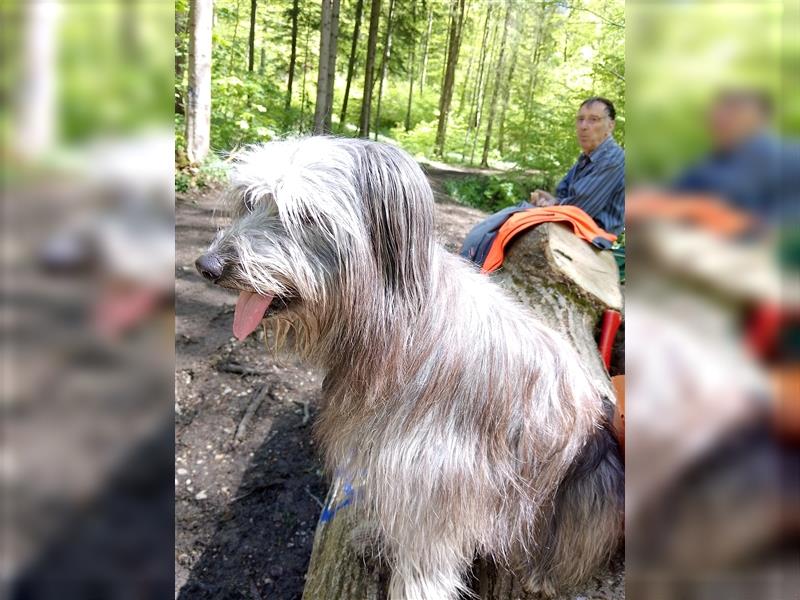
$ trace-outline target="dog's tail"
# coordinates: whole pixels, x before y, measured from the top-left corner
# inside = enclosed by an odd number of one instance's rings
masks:
[[[614,555],[622,538],[624,526],[624,470],[620,448],[612,427],[613,405],[608,399],[603,399],[606,417],[601,428],[595,430],[568,472],[557,493],[551,510],[544,515],[537,530],[536,548],[529,560],[529,588],[550,597],[577,588]]]

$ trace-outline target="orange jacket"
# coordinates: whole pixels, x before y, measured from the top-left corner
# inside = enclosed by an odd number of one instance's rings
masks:
[[[489,273],[499,268],[503,264],[505,247],[518,234],[530,228],[545,222],[566,222],[571,224],[576,235],[591,243],[598,237],[611,242],[615,241],[618,237],[600,228],[590,216],[578,207],[569,205],[559,205],[555,206],[531,208],[510,216],[500,228],[484,261],[481,271],[485,273]]]

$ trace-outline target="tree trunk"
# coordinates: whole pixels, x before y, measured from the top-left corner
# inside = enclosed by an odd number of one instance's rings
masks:
[[[424,88],[427,72],[427,67],[429,52],[429,44],[431,33],[433,12],[432,3],[429,2],[427,23],[427,27],[424,44],[422,64],[419,93],[422,95]]]
[[[56,140],[57,128],[57,39],[58,22],[62,11],[59,3],[30,2],[23,6],[24,16],[24,51],[21,56],[22,71],[21,75],[22,83],[20,97],[15,107],[17,111],[15,138],[15,149],[24,159],[37,159],[52,148]]]
[[[212,35],[213,0],[190,0],[190,25],[188,102],[186,118],[186,134],[187,158],[193,165],[202,162],[208,153],[210,145],[211,85]]]
[[[544,224],[520,236],[507,250],[503,268],[491,276],[548,325],[568,338],[599,385],[611,387],[594,338],[595,325],[605,309],[622,310],[622,300],[616,263],[610,253],[598,251],[560,224]],[[317,528],[302,600],[322,600],[345,598],[349,600],[373,600],[386,598],[390,573],[387,565],[370,558],[360,541],[364,536],[357,506],[350,506],[355,491],[335,478],[326,501],[326,506]],[[482,600],[533,600],[541,597],[525,592],[514,574],[480,558],[473,566],[470,588]],[[602,569],[579,595],[590,598],[624,599],[624,566],[619,555],[608,569]]]
[[[289,66],[287,92],[285,103],[285,107],[287,111],[291,108],[292,92],[297,53],[297,42],[299,15],[299,0],[293,0],[291,12],[292,31],[291,36],[291,49]]]
[[[338,40],[340,9],[340,0],[332,0],[332,10],[331,27],[329,47],[329,55],[328,78],[326,89],[325,110],[323,122],[323,131],[329,134],[332,130],[332,121],[333,101],[335,86],[336,63],[338,55]]]
[[[308,55],[310,31],[310,26],[307,22],[306,26],[304,47],[303,70],[301,101],[300,130],[302,133],[304,130],[304,121],[307,95],[306,94],[306,86],[308,66]]]
[[[255,39],[256,27],[257,5],[257,0],[251,0],[250,25],[248,43],[248,72],[254,72],[255,54]]]
[[[317,80],[317,101],[314,110],[314,134],[331,133],[331,110],[333,106],[333,85],[336,72],[336,37],[339,32],[339,0],[322,0],[322,21],[320,26],[319,47],[319,70]]]
[[[441,87],[443,90],[447,69],[447,58],[450,46],[454,9],[455,9],[454,0],[451,0],[449,5],[448,24],[446,31],[446,36],[444,44],[445,52],[445,59],[442,63],[442,67],[440,79],[441,83]],[[440,96],[441,94],[441,88],[440,90]]]
[[[186,67],[186,49],[183,45],[183,35],[187,32],[188,16],[186,12],[175,13],[175,49],[176,49],[174,62],[175,70],[175,88],[174,109],[176,114],[185,115],[185,95],[183,91],[183,79]]]
[[[411,48],[411,53],[409,61],[409,92],[408,96],[406,116],[404,125],[404,129],[406,133],[410,131],[411,114],[413,95],[414,75],[415,57],[416,43],[412,43]],[[412,11],[412,21],[414,29],[416,33],[417,15],[416,8],[417,10],[416,0],[414,0]]]
[[[537,88],[539,76],[539,65],[544,44],[545,37],[545,33],[549,27],[550,20],[554,10],[543,6],[538,21],[536,39],[533,57],[531,62],[525,110],[525,122],[523,130],[526,134],[523,139],[528,140],[533,138],[529,134],[531,117],[533,113],[533,107],[534,95]]]
[[[481,46],[478,72],[474,88],[470,97],[470,111],[468,118],[461,158],[464,161],[466,148],[471,134],[478,125],[479,105],[479,101],[482,101],[482,96],[480,92],[483,84],[483,80],[486,56],[488,48],[487,41],[490,29],[490,22],[492,11],[492,4],[488,4]],[[471,165],[474,154],[474,143],[470,160]]]
[[[359,121],[359,136],[364,137],[369,137],[371,104],[374,73],[374,68],[380,13],[380,4],[381,0],[372,0],[370,19],[370,23],[365,71],[365,80],[362,99],[361,111]]]
[[[354,70],[357,53],[358,40],[363,9],[363,0],[358,0],[356,7],[354,28],[351,45],[350,55],[348,65],[347,78],[340,118],[340,132],[344,127],[346,119],[347,109],[352,78]]]
[[[461,36],[463,25],[466,0],[453,0],[453,8],[450,27],[450,40],[448,46],[447,62],[439,106],[439,120],[437,130],[435,154],[441,158],[444,154],[447,123],[453,92],[453,87],[461,42]]]
[[[491,36],[487,45],[488,56],[484,66],[483,76],[481,84],[479,88],[475,110],[474,119],[472,127],[472,141],[470,155],[469,164],[473,166],[479,131],[483,121],[484,105],[488,91],[488,87],[489,75],[487,71],[487,66],[493,63],[495,58],[493,49],[495,48],[499,29],[499,21],[492,26]]]
[[[512,55],[501,103],[501,109],[499,123],[498,150],[501,156],[504,154],[505,144],[505,121],[510,98],[513,90],[512,86],[518,58],[519,42],[519,31],[525,31],[526,18],[524,12],[522,18],[522,23],[519,29],[513,28],[514,41],[512,41]]]
[[[494,120],[496,115],[497,103],[503,79],[505,49],[509,26],[511,18],[511,0],[508,0],[507,4],[502,37],[497,63],[496,73],[490,106],[485,139],[481,162],[481,167],[488,168],[488,156],[490,148],[491,139]]]
[[[332,0],[322,0],[321,10],[320,43],[317,84],[313,130],[315,134],[319,134],[324,133],[325,101],[327,97],[328,73],[330,62],[330,50],[332,19]]]
[[[228,67],[228,72],[231,72],[233,69],[233,65],[235,54],[235,50],[238,32],[239,25],[240,7],[240,0],[237,0],[235,11],[234,29],[231,42],[230,49],[230,55]],[[212,18],[212,30],[214,25],[213,16]]]
[[[384,84],[388,68],[388,64],[391,57],[392,31],[393,23],[393,13],[395,4],[395,0],[390,0],[387,22],[387,26],[380,71],[380,79],[376,113],[374,138],[377,142],[378,135],[380,114],[382,97]]]

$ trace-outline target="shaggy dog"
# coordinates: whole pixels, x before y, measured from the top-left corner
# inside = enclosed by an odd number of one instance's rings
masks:
[[[622,531],[623,477],[618,448],[608,428],[608,403],[588,376],[575,351],[563,338],[538,321],[468,263],[444,250],[434,240],[432,191],[423,172],[410,156],[395,147],[363,140],[311,137],[268,143],[240,153],[232,173],[233,220],[196,262],[201,275],[219,285],[240,291],[232,328],[242,340],[266,318],[292,329],[293,350],[326,369],[325,406],[316,427],[328,467],[364,484],[359,496],[367,518],[377,523],[392,573],[389,596],[394,600],[450,600],[466,590],[465,575],[477,553],[514,569],[529,588],[552,594],[578,586],[613,553]]]

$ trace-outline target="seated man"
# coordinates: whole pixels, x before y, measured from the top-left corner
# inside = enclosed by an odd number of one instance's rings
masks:
[[[598,226],[611,234],[620,234],[624,225],[625,186],[624,181],[624,152],[611,136],[615,125],[616,112],[612,101],[597,96],[586,99],[580,106],[576,119],[576,133],[582,152],[578,160],[558,185],[554,196],[540,189],[531,193],[531,203],[537,206],[572,205],[580,208],[595,220]]]
[[[723,90],[716,95],[708,115],[708,130],[710,135],[711,151],[707,157],[683,172],[672,188],[679,192],[707,193],[716,196],[735,209],[742,211],[765,223],[778,224],[787,216],[793,199],[797,198],[797,186],[796,149],[792,149],[770,130],[773,107],[771,98],[766,92],[744,88]]]

